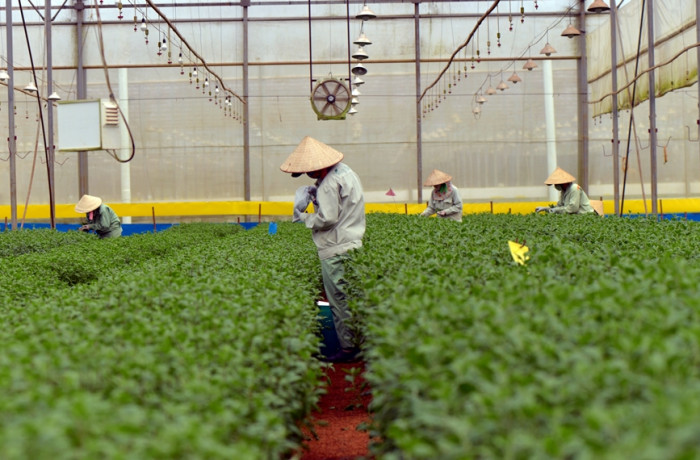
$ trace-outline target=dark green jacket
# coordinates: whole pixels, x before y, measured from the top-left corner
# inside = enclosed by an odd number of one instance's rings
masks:
[[[122,230],[120,221],[116,213],[108,206],[102,203],[99,208],[94,211],[93,217],[92,221],[89,217],[87,225],[90,230],[94,230],[100,238],[120,237]]]

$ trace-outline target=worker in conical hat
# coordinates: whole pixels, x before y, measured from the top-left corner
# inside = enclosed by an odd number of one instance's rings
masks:
[[[101,198],[85,194],[81,198],[74,208],[77,213],[85,213],[88,222],[79,228],[80,231],[93,231],[101,238],[119,237],[122,233],[121,223],[116,213],[110,207],[103,203]]]
[[[358,359],[360,338],[356,336],[349,322],[351,316],[347,299],[344,262],[349,256],[350,251],[361,247],[366,225],[363,191],[359,177],[350,167],[340,161],[345,157],[341,152],[307,135],[283,163],[279,169],[296,177],[304,174],[315,180],[312,191],[299,203],[295,203],[295,211],[299,221],[312,231],[312,238],[318,250],[325,293],[330,305],[336,330],[341,348],[337,354],[327,357],[326,360],[336,362],[348,362]],[[314,203],[315,213],[304,212],[310,201]],[[296,208],[303,211],[297,213]]]
[[[428,217],[435,214],[439,217],[462,222],[463,206],[459,191],[451,182],[452,177],[446,173],[434,168],[423,185],[433,187],[427,207],[420,215],[424,217]]]
[[[559,202],[555,205],[536,207],[535,212],[545,212],[565,214],[587,214],[596,212],[591,205],[588,197],[583,189],[579,185],[575,183],[575,177],[570,174],[558,166],[550,175],[544,183],[549,186],[554,186],[560,193]]]

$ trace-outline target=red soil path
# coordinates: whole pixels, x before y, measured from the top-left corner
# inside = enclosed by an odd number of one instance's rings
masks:
[[[357,425],[370,423],[367,408],[372,396],[362,377],[364,370],[364,363],[335,363],[325,371],[329,383],[326,394],[322,395],[319,402],[319,410],[313,413],[314,427],[318,440],[311,436],[307,442],[301,456],[301,460],[352,460],[364,458],[370,458],[368,447],[370,434],[366,431],[357,431]],[[356,371],[357,373],[353,384],[345,377]]]

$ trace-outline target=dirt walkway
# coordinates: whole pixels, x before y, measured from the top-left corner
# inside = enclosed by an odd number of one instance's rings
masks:
[[[357,431],[358,425],[369,423],[369,417],[367,408],[371,398],[370,392],[362,377],[364,370],[363,363],[335,363],[332,368],[327,369],[326,375],[330,382],[326,394],[321,397],[319,404],[319,411],[311,415],[315,421],[314,428],[318,438],[309,440],[305,444],[307,448],[302,454],[302,460],[350,460],[371,458],[368,451],[369,435],[368,431]],[[353,377],[355,381],[351,382],[345,376]]]

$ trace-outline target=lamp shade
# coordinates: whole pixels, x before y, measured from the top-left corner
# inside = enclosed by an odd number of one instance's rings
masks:
[[[577,36],[581,35],[581,33],[577,28],[570,24],[569,24],[567,28],[561,33],[561,35],[569,38],[574,38],[572,37]]]
[[[532,71],[533,69],[537,67],[537,65],[534,60],[533,61],[530,57],[526,62],[523,67],[524,70]]]
[[[372,43],[364,33],[361,33],[358,38],[353,41],[353,43],[360,46],[364,46],[371,45]]]
[[[359,86],[365,83],[360,77],[356,75],[353,79],[352,81],[352,85],[355,86]]]
[[[364,50],[362,46],[361,46],[352,54],[352,58],[359,60],[363,60],[368,59],[368,55]]]
[[[542,50],[541,49],[540,54],[545,54],[543,55],[549,56],[554,53],[556,53],[556,50],[548,43],[546,43],[546,44]]]
[[[592,4],[588,7],[587,11],[590,12],[595,13],[599,13],[606,12],[610,10],[610,7],[602,0],[594,0]]]
[[[517,83],[522,81],[522,79],[518,76],[516,72],[512,72],[514,73],[508,78],[508,81],[512,82],[513,84],[517,84]]]
[[[509,88],[509,87],[502,79],[501,82],[497,85],[496,89],[503,91]]]
[[[30,92],[37,92],[38,90],[36,86],[33,81],[30,80],[29,84],[23,88],[25,89],[23,90]]]
[[[364,21],[376,18],[376,16],[369,8],[365,3],[360,13],[356,16],[356,19],[360,19]]]
[[[2,69],[1,71],[0,69],[0,81],[5,82],[9,80],[9,74],[6,69]]]
[[[361,76],[367,74],[367,69],[360,63],[352,67],[351,71],[353,75],[356,75]]]

